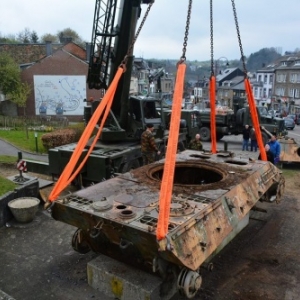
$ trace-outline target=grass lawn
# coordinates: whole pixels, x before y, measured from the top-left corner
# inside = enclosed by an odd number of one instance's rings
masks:
[[[0,138],[10,143],[23,150],[25,150],[31,152],[36,152],[36,142],[35,133],[31,131],[28,131],[28,137],[25,130],[0,130]],[[37,132],[37,142],[38,152],[41,153],[47,153],[46,149],[43,146],[41,139],[41,137],[44,133]]]
[[[1,176],[0,177],[0,195],[2,195],[10,191],[13,191],[17,185],[18,184],[16,184],[9,180]]]

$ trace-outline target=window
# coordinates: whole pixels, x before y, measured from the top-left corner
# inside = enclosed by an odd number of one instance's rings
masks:
[[[286,89],[282,87],[278,87],[277,89],[276,87],[276,95],[279,96],[284,96],[285,90]]]
[[[267,80],[268,76],[266,75],[264,75],[264,84],[267,84]]]
[[[273,75],[270,75],[269,80],[269,84],[273,84]]]
[[[299,98],[299,89],[295,89],[291,88],[293,89],[289,89],[289,97],[294,98]]]
[[[271,97],[272,89],[270,89],[269,88],[267,97],[271,98],[269,97]]]
[[[277,74],[277,78],[276,76],[277,82],[286,82],[286,74]]]
[[[291,73],[290,76],[290,82],[292,83],[296,83],[297,81],[297,73]]]

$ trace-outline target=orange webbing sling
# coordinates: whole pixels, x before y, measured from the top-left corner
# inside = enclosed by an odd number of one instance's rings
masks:
[[[255,101],[252,90],[250,82],[248,78],[245,78],[244,82],[245,84],[245,88],[248,98],[248,102],[250,110],[253,126],[255,130],[257,141],[261,155],[261,159],[265,161],[267,161],[267,157],[262,137],[260,127],[259,121],[257,113]]]
[[[211,151],[214,155],[217,151],[216,136],[216,107],[215,103],[216,99],[216,88],[215,90],[216,84],[216,80],[215,76],[211,76],[210,81],[210,91],[209,89],[210,95],[210,115],[211,129]]]
[[[186,68],[185,64],[179,63],[175,86],[170,126],[170,130],[169,135],[165,160],[162,180],[160,192],[159,203],[159,213],[156,236],[158,241],[165,238],[168,232],[169,217],[172,192],[173,188],[173,184],[177,151],[178,143],[179,129],[181,114],[181,110],[182,98],[184,87],[184,77]]]
[[[69,161],[55,185],[48,198],[51,202],[57,199],[59,195],[78,174],[88,158],[94,147],[101,133],[106,119],[110,110],[113,100],[114,95],[118,85],[120,79],[124,70],[120,66],[114,78],[102,100],[94,113],[91,118],[79,140],[75,149]],[[77,163],[94,129],[99,119],[103,115],[101,123],[95,138],[87,153],[77,170],[72,174]]]

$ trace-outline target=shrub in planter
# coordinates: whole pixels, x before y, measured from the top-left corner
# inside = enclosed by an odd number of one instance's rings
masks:
[[[66,129],[60,129],[56,131],[42,135],[41,139],[44,147],[48,150],[55,147],[61,146],[67,144],[73,143],[77,141],[78,141],[78,137],[77,130],[68,128]]]

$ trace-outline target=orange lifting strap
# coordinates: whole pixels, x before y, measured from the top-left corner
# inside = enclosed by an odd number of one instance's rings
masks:
[[[239,45],[240,46],[241,58],[243,65],[245,76],[244,85],[245,83],[245,88],[247,96],[252,121],[254,129],[255,129],[255,133],[261,155],[261,159],[265,161],[267,161],[267,157],[265,149],[262,138],[258,116],[254,97],[250,82],[247,76],[247,73],[245,59],[242,46],[241,37],[238,24],[237,11],[235,5],[235,1],[231,0],[232,4],[233,12],[236,28]]]
[[[252,120],[253,126],[255,130],[257,141],[261,155],[261,159],[265,161],[267,161],[267,157],[262,137],[260,127],[257,111],[255,101],[252,90],[250,82],[248,78],[247,77],[244,81],[246,93],[247,93],[248,102]]]
[[[101,102],[92,116],[79,141],[69,161],[55,185],[49,196],[49,201],[55,201],[63,190],[72,182],[80,171],[81,170],[93,149],[101,133],[106,119],[109,113],[113,100],[114,95],[118,85],[120,79],[124,70],[120,66],[114,78]],[[79,159],[99,119],[103,114],[103,117],[100,126],[91,146],[88,152],[79,166],[76,171],[72,174]]]
[[[186,65],[181,63],[178,67],[177,75],[175,85],[170,126],[170,130],[169,135],[163,173],[159,198],[159,213],[156,237],[157,235],[157,240],[161,240],[165,238],[168,232],[169,219],[171,198],[173,189],[173,184],[175,169],[176,157],[178,144],[179,128],[181,115],[181,111],[182,97],[184,89],[184,80]]]
[[[216,104],[215,106],[216,98],[216,92],[215,94],[216,88],[216,80],[215,76],[211,76],[210,81],[210,91],[209,89],[210,95],[210,112],[211,132],[211,152],[214,154],[218,153],[217,152],[216,132]]]

